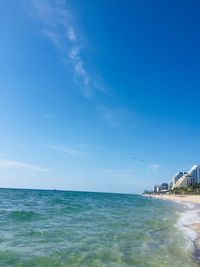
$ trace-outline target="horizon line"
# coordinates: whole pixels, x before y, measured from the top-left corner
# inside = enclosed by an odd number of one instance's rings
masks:
[[[75,190],[59,189],[50,189],[34,188],[26,188],[10,187],[0,187],[0,190],[27,190],[44,191],[55,191],[68,192],[72,192],[89,193],[112,194],[117,194],[134,195],[140,195],[143,193],[134,193],[118,192],[113,192],[99,191],[95,191],[79,190]]]

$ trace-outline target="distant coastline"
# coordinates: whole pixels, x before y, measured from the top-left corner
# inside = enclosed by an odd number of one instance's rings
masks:
[[[171,195],[182,195],[200,195],[200,165],[194,165],[188,172],[184,171],[180,171],[173,176],[170,180],[170,182],[165,182],[160,185],[156,184],[153,188],[152,190],[144,190],[144,194],[155,195],[166,195],[164,194]],[[200,202],[196,199],[195,201],[198,201],[198,203]]]
[[[154,198],[158,199],[174,201],[180,203],[180,202],[187,203],[199,204],[200,206],[200,195],[196,195],[182,194],[178,195],[180,194],[149,194],[151,195],[147,194],[144,194],[144,195],[153,197]]]

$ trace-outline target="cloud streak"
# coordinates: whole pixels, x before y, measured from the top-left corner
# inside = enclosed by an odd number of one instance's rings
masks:
[[[52,1],[46,0],[32,0],[32,4],[35,12],[35,17],[39,20],[42,25],[43,30],[43,34],[50,40],[55,47],[63,52],[65,56],[64,61],[70,62],[73,68],[74,76],[74,81],[78,84],[86,98],[91,98],[96,90],[103,92],[105,91],[101,83],[94,80],[91,74],[86,66],[86,62],[82,55],[82,51],[84,46],[81,41],[76,32],[74,25],[74,17],[72,12],[67,6],[64,0],[57,1],[59,0]]]
[[[89,152],[90,148],[91,147],[87,144],[83,145],[79,145],[72,147],[70,147],[62,145],[55,145],[49,144],[51,145],[43,145],[43,147],[53,150],[65,153],[69,155],[70,156],[80,156],[84,155]]]
[[[68,27],[67,32],[67,36],[70,41],[76,41],[77,39],[76,35],[73,28],[72,27]]]
[[[16,169],[29,170],[35,172],[48,172],[49,170],[45,168],[38,165],[26,163],[24,162],[10,160],[2,159],[0,161],[0,169]]]
[[[149,166],[150,169],[154,171],[157,171],[161,166],[158,164],[154,163],[150,163]]]
[[[98,71],[94,71],[94,68],[89,67],[87,63],[87,55],[86,50],[87,48],[82,39],[83,34],[78,31],[74,13],[68,5],[68,2],[63,0],[56,0],[52,1],[48,0],[32,0],[32,4],[34,12],[34,16],[38,21],[43,35],[46,36],[60,54],[60,58],[63,63],[71,68],[73,73],[73,79],[75,83],[81,91],[84,97],[88,99],[93,99],[94,106],[98,113],[100,119],[105,121],[110,127],[118,127],[122,125],[127,114],[122,109],[109,107],[104,104],[101,104],[101,100],[95,101],[101,96],[106,94],[110,89],[104,82]]]

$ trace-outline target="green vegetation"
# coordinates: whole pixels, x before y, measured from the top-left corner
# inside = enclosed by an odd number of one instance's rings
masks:
[[[191,185],[185,188],[186,187],[179,187],[181,188],[176,187],[173,189],[168,190],[170,191],[164,192],[155,192],[147,190],[144,190],[143,194],[150,195],[159,194],[157,195],[161,194],[165,194],[168,193],[166,194],[182,195],[200,195],[200,184],[195,184],[197,185]]]
[[[198,185],[190,186],[189,186],[185,188],[184,187],[171,189],[169,192],[172,194],[188,194],[186,195],[190,194],[194,195],[195,194],[200,194],[200,184],[196,184]]]

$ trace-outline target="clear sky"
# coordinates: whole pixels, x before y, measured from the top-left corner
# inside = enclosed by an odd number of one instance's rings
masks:
[[[187,170],[194,164],[199,163],[200,137],[200,20],[199,14],[200,8],[199,1],[169,0],[165,1],[155,0],[98,1],[90,0],[65,1],[21,0],[0,0],[0,183],[0,187],[36,188],[136,193],[157,183],[168,181],[178,171]]]

